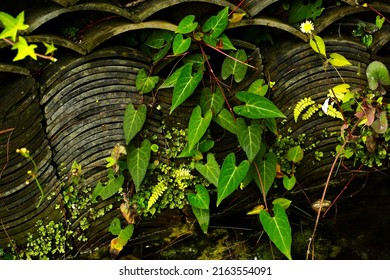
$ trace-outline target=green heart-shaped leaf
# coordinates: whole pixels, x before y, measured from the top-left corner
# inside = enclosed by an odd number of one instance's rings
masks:
[[[239,185],[245,177],[249,169],[249,162],[246,160],[242,161],[237,167],[236,164],[236,159],[234,153],[230,153],[225,159],[222,165],[220,175],[218,181],[217,202],[217,206],[227,197],[238,188]]]
[[[195,169],[212,184],[214,184],[214,186],[218,187],[218,181],[220,174],[220,168],[213,154],[209,153],[207,155],[207,162],[208,163],[204,164],[197,162],[195,164]]]
[[[271,152],[270,152],[265,155],[265,159],[260,158],[260,156],[256,157],[255,162],[257,166],[256,170],[256,174],[254,176],[255,183],[257,184],[260,190],[266,196],[274,181],[276,176],[276,171],[277,159],[275,154]]]
[[[221,127],[234,134],[236,134],[236,124],[231,112],[225,108],[223,107],[219,113],[214,119],[214,121],[220,125]]]
[[[222,10],[215,16],[210,17],[205,23],[202,27],[203,32],[211,32],[211,36],[215,38],[219,37],[225,30],[227,26],[228,22],[228,13],[229,9],[230,8],[226,7]]]
[[[236,120],[236,125],[237,137],[240,145],[244,150],[250,163],[252,162],[260,150],[261,145],[261,141],[262,131],[260,123],[256,120],[252,120],[250,125],[248,127],[244,119],[240,118]]]
[[[198,24],[197,22],[194,22],[195,16],[193,15],[188,15],[181,20],[177,28],[176,33],[180,33],[185,34],[189,33],[193,31],[197,28]]]
[[[276,246],[287,258],[291,260],[291,246],[292,240],[291,229],[288,218],[283,208],[280,204],[276,203],[273,208],[274,216],[275,217],[271,217],[269,213],[265,210],[261,210],[259,215],[261,224],[262,224],[265,231],[271,240]]]
[[[137,111],[132,104],[129,104],[125,111],[124,118],[124,126],[123,124],[124,133],[126,144],[129,144],[130,142],[134,137],[142,128],[146,119],[147,109],[145,104],[140,105],[140,106]]]
[[[192,210],[202,230],[204,234],[207,234],[209,223],[210,217],[210,213],[208,209],[202,209],[192,206]]]
[[[221,110],[225,101],[223,95],[219,89],[217,89],[213,94],[209,88],[206,88],[202,90],[202,91],[200,99],[200,104],[203,113],[207,112],[208,110],[212,110],[213,115],[217,115]]]
[[[212,113],[210,109],[205,115],[204,114],[204,118],[202,115],[201,108],[198,104],[193,110],[189,121],[188,130],[188,140],[189,150],[190,150],[195,147],[195,146],[203,136],[207,130],[211,122],[212,117]]]
[[[197,208],[206,210],[209,209],[210,199],[210,197],[208,191],[204,186],[200,185],[197,185],[195,186],[196,194],[192,193],[188,193],[187,196],[190,205]]]
[[[137,148],[133,145],[130,145],[126,160],[128,169],[131,176],[135,185],[136,191],[138,191],[146,174],[149,164],[151,153],[151,144],[148,139],[144,139],[144,140],[139,148]]]
[[[174,39],[173,42],[172,48],[173,50],[173,54],[176,55],[182,54],[188,50],[191,44],[191,38],[186,38],[185,40],[182,34],[177,34]]]
[[[245,105],[240,105],[233,108],[234,112],[242,116],[249,118],[257,119],[264,118],[276,118],[280,117],[285,118],[285,115],[268,99],[264,97],[259,95],[246,92],[238,92],[236,95],[237,99],[246,103]]]
[[[290,177],[287,175],[283,175],[283,186],[284,186],[286,190],[290,190],[295,186],[296,182],[296,177],[294,175]]]
[[[247,60],[247,56],[245,50],[241,49],[236,52],[233,52],[229,54],[232,58],[226,56],[222,65],[221,74],[222,78],[225,80],[231,76],[232,75],[233,75],[235,82],[239,83],[240,82],[244,79],[247,71],[248,66],[244,64]]]
[[[148,93],[154,89],[156,85],[159,80],[159,77],[157,76],[148,76],[145,69],[141,69],[138,73],[136,79],[136,89],[140,92],[138,93],[143,94]]]
[[[125,179],[123,175],[116,177],[112,174],[114,171],[111,169],[109,169],[109,174],[110,174],[111,171],[111,175],[109,180],[106,185],[104,185],[99,181],[93,191],[92,196],[92,202],[95,203],[98,201],[96,200],[99,196],[104,200],[105,200],[111,197],[116,194],[123,185]]]
[[[200,72],[196,72],[193,76],[192,73],[192,64],[186,64],[182,69],[173,90],[171,110],[170,109],[170,114],[193,93],[196,88],[202,79],[204,73]]]
[[[367,68],[366,72],[367,80],[368,78],[369,87],[372,91],[377,89],[379,84],[388,85],[390,85],[390,79],[389,72],[385,65],[381,62],[377,61],[372,61]]]
[[[290,148],[287,153],[287,160],[296,163],[300,162],[303,159],[304,153],[303,149],[299,146],[295,146],[295,147]]]

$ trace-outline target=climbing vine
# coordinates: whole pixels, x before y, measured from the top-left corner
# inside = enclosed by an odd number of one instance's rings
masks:
[[[130,103],[125,113],[124,128],[127,150],[125,169],[129,170],[134,189],[131,196],[127,198],[127,208],[132,207],[138,211],[155,213],[155,209],[160,209],[166,193],[170,193],[175,196],[183,192],[183,202],[173,207],[182,207],[189,204],[203,232],[207,234],[210,217],[210,204],[214,203],[218,208],[235,193],[252,182],[259,186],[259,197],[263,198],[264,209],[260,212],[261,216],[260,220],[271,239],[287,258],[291,258],[291,242],[285,242],[283,247],[279,241],[291,241],[291,231],[285,209],[276,202],[272,211],[267,202],[267,195],[276,178],[277,160],[276,155],[267,149],[264,138],[266,131],[276,132],[276,118],[285,118],[284,114],[266,97],[268,86],[263,79],[255,80],[246,91],[232,92],[233,87],[246,79],[248,69],[258,70],[251,64],[245,49],[237,49],[224,32],[231,17],[235,16],[227,7],[205,21],[203,25],[199,24],[193,15],[185,16],[179,24],[175,33],[161,30],[152,31],[147,38],[145,43],[150,49],[154,62],[149,73],[142,69],[137,75],[136,85],[141,95],[152,94],[156,101],[153,105],[158,109],[158,95],[161,90],[172,89],[172,99],[169,114],[174,113],[191,96],[200,95],[199,104],[194,106],[187,124],[180,149],[170,158],[169,162],[184,161],[180,166],[161,163],[144,164],[156,156],[152,154],[151,145],[152,139],[143,139],[137,136],[141,131],[147,117],[147,106],[143,104],[136,108]],[[217,143],[209,134],[210,128],[214,123],[229,133],[234,134],[245,156],[237,157],[235,152],[230,152],[221,162],[217,161],[213,149]],[[119,191],[123,184],[114,184],[122,175],[123,170],[119,169],[104,186],[100,182],[93,192],[105,199]],[[160,82],[161,78],[151,71],[164,59],[178,60],[168,76]],[[208,54],[209,50],[222,56],[221,68],[217,71],[211,63],[214,57]],[[292,189],[295,183],[290,177],[285,180],[287,189]],[[286,228],[285,232],[275,233],[274,229],[282,226]],[[302,159],[292,156],[290,162],[297,162]],[[152,170],[155,179],[148,175],[148,170]],[[208,86],[204,82],[208,76],[209,82]],[[121,248],[114,248],[118,254]],[[159,147],[159,152],[165,148]],[[211,196],[215,191],[216,197]]]
[[[37,60],[37,57],[50,60],[54,62],[57,60],[52,56],[56,48],[52,42],[45,42],[43,43],[46,48],[45,55],[40,54],[35,52],[35,50],[38,46],[34,44],[29,44],[24,37],[19,35],[19,31],[26,31],[30,26],[24,23],[24,12],[19,13],[15,18],[9,14],[4,12],[0,12],[0,22],[3,24],[4,28],[0,34],[0,38],[7,43],[12,46],[12,50],[17,50],[17,54],[14,58],[13,61],[21,60],[29,56],[30,57],[35,60]]]

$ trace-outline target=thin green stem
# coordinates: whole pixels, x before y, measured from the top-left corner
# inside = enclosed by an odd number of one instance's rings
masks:
[[[34,167],[34,179],[38,188],[39,188],[41,196],[39,201],[38,202],[36,206],[36,208],[39,208],[44,198],[45,194],[43,188],[40,183],[37,177],[38,175],[38,168],[35,162],[30,155],[28,158],[32,163]]]

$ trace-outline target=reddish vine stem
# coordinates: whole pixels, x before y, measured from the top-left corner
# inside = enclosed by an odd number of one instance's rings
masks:
[[[322,208],[326,193],[329,186],[332,174],[338,160],[344,150],[345,147],[348,141],[345,141],[341,147],[334,160],[331,167],[330,171],[329,171],[327,179],[323,192],[320,202],[319,208],[317,214],[313,232],[309,240],[308,247],[307,246],[306,260],[308,260],[311,251],[310,250],[312,247],[312,258],[314,261],[314,243],[316,231],[318,226]]]
[[[343,193],[348,187],[355,178],[364,165],[362,163],[356,171],[355,171],[347,183],[341,191],[336,197],[330,205],[326,210],[323,215],[323,219],[325,217],[328,212],[332,207],[338,200]]]
[[[220,49],[209,44],[204,44],[207,46],[218,52],[231,59],[234,60],[234,61],[251,68],[257,70],[259,69],[254,66],[244,62],[238,59],[233,57],[222,51]]]
[[[254,166],[255,166],[258,177],[260,182],[261,190],[264,202],[265,208],[266,209],[268,209],[268,205],[267,205],[265,189],[264,184],[261,177],[261,174],[256,162],[253,162]]]
[[[228,101],[223,89],[221,85],[220,84],[219,80],[216,76],[210,64],[206,54],[201,44],[200,47],[202,54],[204,57],[210,72],[218,87],[220,89],[223,96],[224,100],[228,107],[230,112],[231,112],[234,119],[235,121],[235,116],[234,116],[232,107],[230,105],[229,101]]]
[[[388,19],[381,13],[373,7],[370,5],[368,5],[368,7],[380,16],[383,17],[390,25],[390,20]]]

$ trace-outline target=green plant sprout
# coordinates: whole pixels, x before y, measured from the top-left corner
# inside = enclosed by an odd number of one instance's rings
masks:
[[[28,149],[24,148],[19,148],[21,149],[16,149],[16,152],[20,154],[28,160],[33,164],[33,170],[28,170],[27,173],[31,178],[25,181],[26,185],[30,184],[31,180],[35,181],[36,184],[41,194],[40,200],[38,202],[36,206],[36,208],[39,208],[44,198],[45,194],[43,188],[40,183],[38,179],[38,168],[34,160],[30,154],[30,152]]]
[[[368,48],[370,48],[373,42],[373,34],[380,30],[382,27],[385,21],[385,17],[381,17],[380,15],[377,15],[375,23],[376,24],[372,23],[361,21],[358,22],[356,28],[352,31],[352,35],[355,37],[360,38],[361,42]]]

